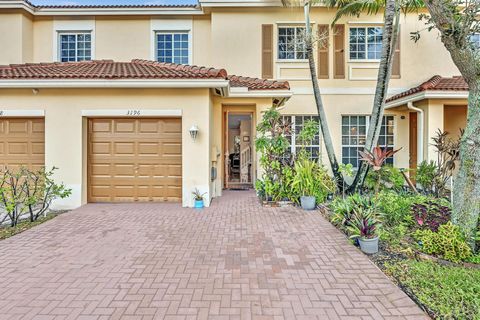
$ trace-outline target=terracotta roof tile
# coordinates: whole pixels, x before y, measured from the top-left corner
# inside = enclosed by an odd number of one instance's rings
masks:
[[[231,87],[247,87],[251,90],[273,90],[271,89],[289,90],[290,88],[289,83],[285,81],[264,80],[264,79],[245,77],[233,75],[228,77]]]
[[[89,79],[93,80],[106,79],[114,80],[119,79],[222,79],[229,80],[232,87],[245,87],[251,90],[287,90],[290,88],[288,82],[281,82],[247,77],[229,76],[226,70],[189,65],[185,65],[169,63],[164,63],[153,61],[136,59],[129,62],[116,62],[112,60],[97,60],[91,61],[62,63],[58,62],[52,63],[35,63],[0,66],[0,80],[33,80],[50,79],[54,80],[67,79]]]
[[[418,86],[401,93],[393,96],[386,100],[386,102],[391,102],[399,99],[405,97],[421,92],[426,91],[467,91],[469,90],[468,86],[463,77],[459,76],[455,76],[450,78],[446,78],[436,75],[431,78]]]

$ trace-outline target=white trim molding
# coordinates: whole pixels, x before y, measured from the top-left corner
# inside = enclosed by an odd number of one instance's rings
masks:
[[[46,112],[42,109],[33,109],[29,110],[15,109],[2,109],[0,105],[0,117],[44,117]]]
[[[203,7],[282,7],[282,4],[280,0],[246,0],[238,1],[232,0],[234,1],[224,0],[198,0],[199,4]]]
[[[375,95],[375,88],[371,87],[321,87],[320,90],[323,95]],[[310,87],[295,87],[290,89],[294,95],[313,95],[313,89]],[[405,88],[389,88],[388,93],[390,95],[394,95],[405,91]]]
[[[354,77],[353,74],[354,69],[379,69],[379,65],[377,64],[373,65],[349,65],[349,72],[348,70],[349,76],[349,80],[352,81],[376,81],[378,77],[377,76],[377,75],[370,77]]]
[[[415,102],[420,101],[426,99],[468,99],[469,95],[469,91],[423,91],[418,93],[394,100],[385,104],[386,109],[394,108],[399,106],[406,105],[410,102]]]
[[[93,109],[81,110],[81,115],[85,117],[182,117],[182,109],[141,109],[133,107],[129,109]]]
[[[90,19],[86,20],[66,20],[54,19],[53,26],[53,61],[60,62],[60,56],[59,54],[60,50],[59,46],[60,38],[60,33],[73,33],[77,32],[80,33],[85,32],[91,34],[91,60],[95,60],[95,20]]]

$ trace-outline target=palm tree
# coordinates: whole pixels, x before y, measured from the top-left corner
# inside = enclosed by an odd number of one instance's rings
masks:
[[[303,5],[305,18],[305,46],[310,72],[314,95],[323,139],[326,149],[332,172],[339,188],[342,189],[344,184],[343,177],[339,170],[338,162],[335,153],[333,143],[329,129],[326,115],[322,99],[317,76],[316,65],[313,50],[313,38],[310,21],[310,7],[315,4],[324,2],[320,0],[304,0],[303,3],[293,0],[282,0],[283,6],[288,7]]]
[[[372,14],[377,14],[380,10],[384,9],[384,21],[382,47],[382,51],[372,112],[369,129],[367,133],[366,143],[364,149],[369,151],[377,144],[380,133],[384,111],[385,101],[387,95],[396,44],[399,32],[400,11],[407,12],[414,11],[423,6],[423,0],[304,0],[303,2],[306,26],[306,40],[307,52],[317,108],[321,125],[322,131],[324,127],[328,130],[328,126],[325,115],[317,79],[313,51],[310,23],[310,6],[317,4],[321,4],[338,9],[332,25],[342,17],[346,15],[351,15],[358,16],[363,13]],[[330,134],[327,130],[326,132],[322,132],[331,166],[336,179],[339,183],[344,179],[338,171],[338,164],[333,149],[333,145]],[[362,187],[368,169],[368,165],[362,161],[352,184],[349,188],[350,191],[356,191]],[[283,6],[290,6],[299,5],[299,2],[294,0],[282,0]]]

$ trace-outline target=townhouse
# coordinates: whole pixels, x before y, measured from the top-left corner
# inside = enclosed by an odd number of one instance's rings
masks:
[[[243,188],[251,186],[261,170],[254,147],[255,127],[263,111],[277,105],[292,124],[291,151],[297,149],[296,136],[305,120],[317,118],[302,37],[303,10],[299,8],[283,8],[277,0],[224,1],[216,0],[200,0],[198,5],[156,6],[36,6],[24,0],[0,0],[0,164],[14,167],[19,165],[59,167],[55,177],[73,189],[72,196],[55,204],[60,208],[74,208],[88,202],[173,201],[192,206],[191,192],[196,188],[206,195],[207,204],[225,188]],[[425,32],[419,42],[410,41],[410,32],[425,28],[416,13],[402,16],[400,40],[396,52],[387,108],[379,143],[388,148],[404,148],[389,162],[399,167],[414,169],[421,160],[437,158],[429,141],[439,128],[455,134],[465,125],[468,90],[435,31]],[[343,18],[332,28],[334,10],[319,6],[312,9],[312,26],[329,41],[318,41],[315,50],[320,84],[337,155],[343,163],[358,164],[358,149],[362,147],[368,127],[381,51],[382,14]],[[313,158],[328,164],[320,134],[309,148]]]

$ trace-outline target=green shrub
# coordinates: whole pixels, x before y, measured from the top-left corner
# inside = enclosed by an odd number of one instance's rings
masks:
[[[383,165],[380,170],[369,170],[369,171],[366,177],[364,185],[368,190],[373,191],[376,189],[377,185],[379,186],[380,190],[401,190],[404,184],[404,178],[400,170],[390,165]]]
[[[436,178],[437,174],[437,164],[433,161],[428,162],[424,160],[420,164],[417,169],[415,176],[417,183],[421,185],[422,189],[427,193],[433,193],[434,182]]]
[[[317,203],[323,203],[329,194],[335,192],[335,184],[332,178],[328,174],[327,170],[316,162],[305,158],[301,158],[296,161],[294,169],[294,174],[292,182],[293,191],[296,195],[303,196],[315,196]]]
[[[420,302],[433,312],[436,318],[441,319],[469,319],[476,320],[480,319],[480,270],[470,269],[458,267],[441,266],[432,262],[410,260],[410,261],[388,265],[386,271],[397,279],[400,283],[411,291]]]
[[[379,210],[382,214],[382,219],[383,223],[386,228],[391,228],[397,226],[401,224],[411,225],[413,222],[411,211],[412,204],[419,201],[421,201],[424,199],[417,196],[406,194],[400,194],[396,192],[389,190],[382,190],[375,198],[375,203]]]
[[[344,199],[340,197],[335,198],[330,205],[330,208],[332,212],[330,216],[330,220],[333,224],[341,229],[345,232],[349,223],[353,217],[355,209],[367,209],[374,208],[374,204],[370,197],[365,197],[357,193],[349,196]]]
[[[470,248],[466,241],[465,237],[458,226],[454,225],[450,222],[440,226],[437,233],[428,229],[422,230],[417,230],[414,234],[415,239],[421,242],[421,250],[426,253],[436,255],[453,262],[458,262],[466,260],[471,257],[472,253]]]

